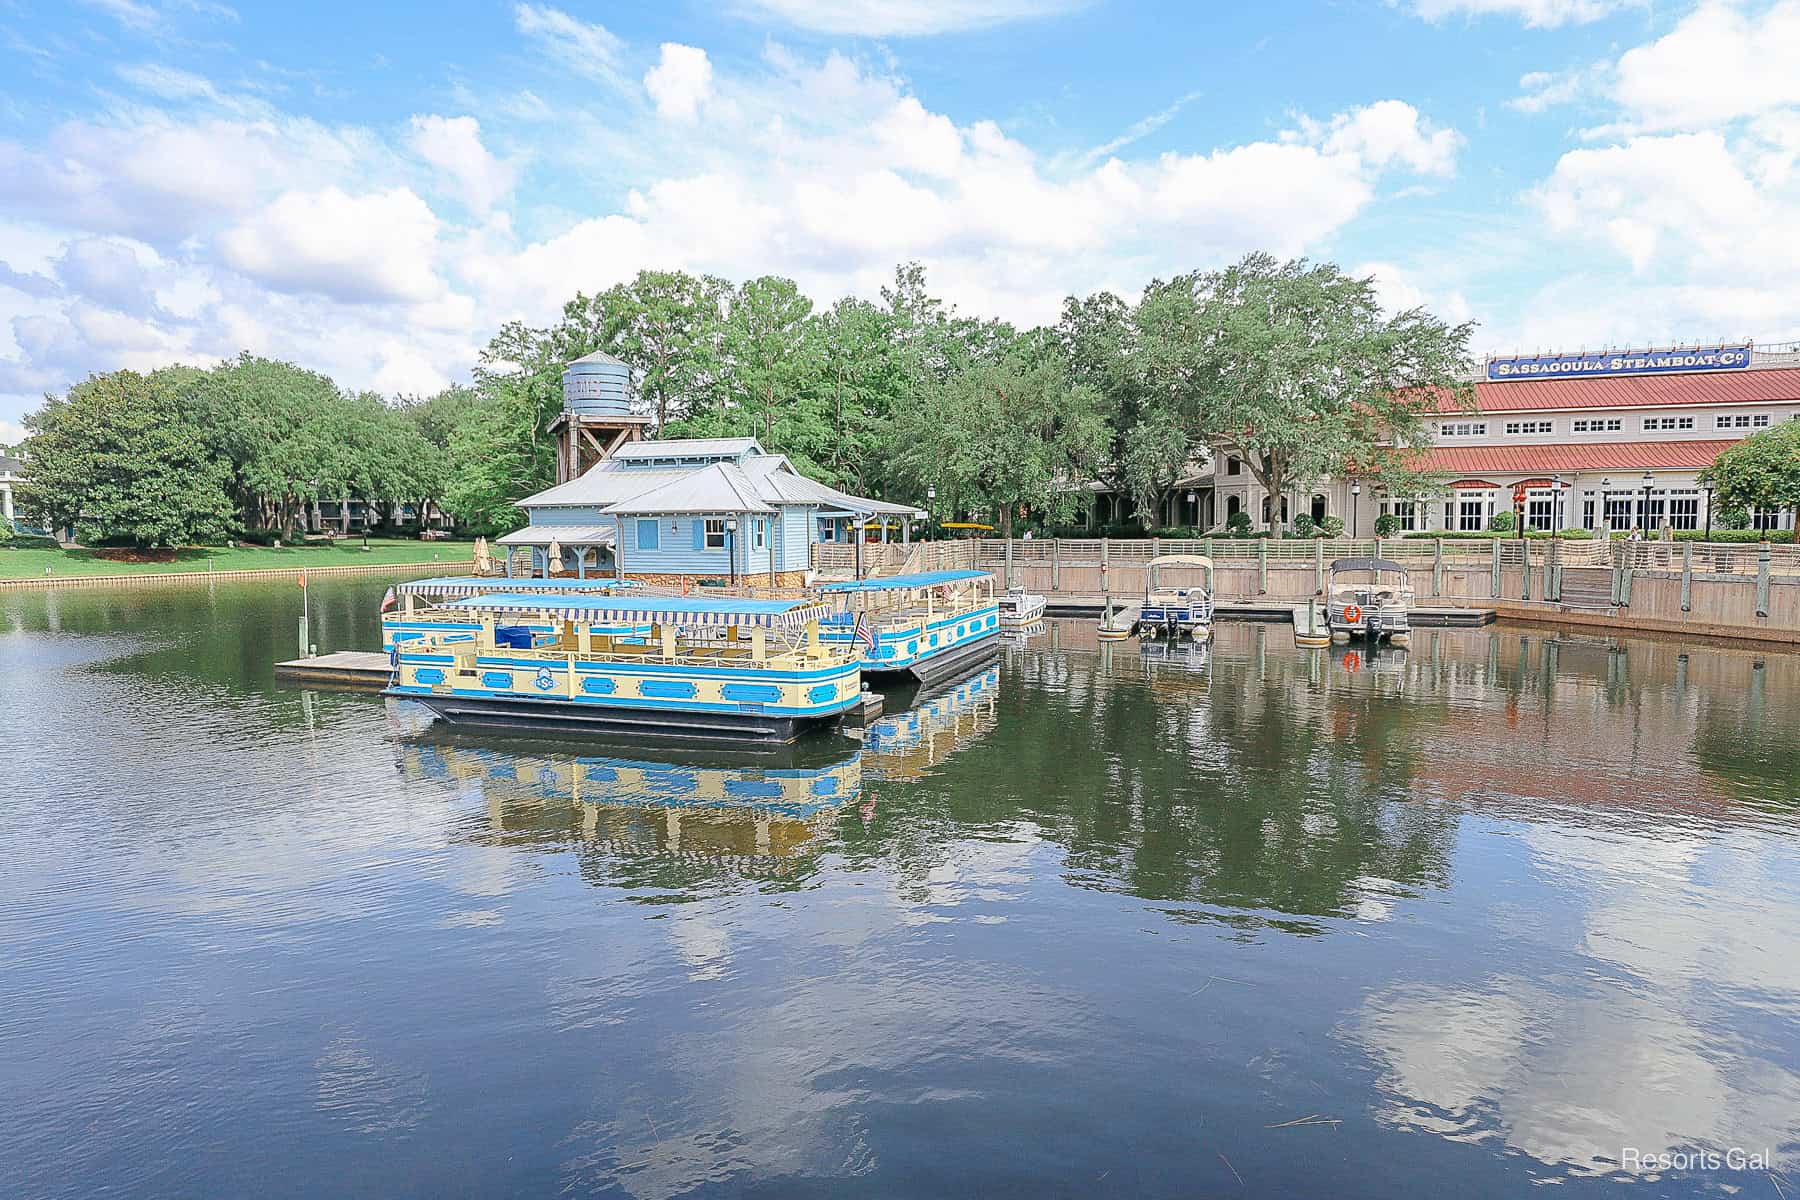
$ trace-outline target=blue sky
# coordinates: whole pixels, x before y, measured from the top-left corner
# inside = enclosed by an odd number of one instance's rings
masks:
[[[875,292],[900,260],[924,261],[935,289],[969,312],[1031,322],[1053,319],[1061,297],[1220,264],[1253,249],[1323,258],[1376,276],[1388,301],[1478,321],[1481,350],[1800,335],[1800,3],[1681,3],[1604,0],[1352,0],[1229,5],[1048,0],[736,0],[648,5],[545,3],[230,5],[205,0],[0,0],[0,442],[40,397],[96,370],[215,360],[244,348],[325,369],[346,386],[424,393],[464,377],[500,321],[548,321],[575,290],[597,291],[648,266],[793,277],[818,300]]]

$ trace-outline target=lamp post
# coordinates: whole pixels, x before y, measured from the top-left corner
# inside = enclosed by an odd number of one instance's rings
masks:
[[[1606,537],[1610,538],[1612,530],[1611,518],[1609,509],[1610,487],[1610,477],[1603,477],[1600,485],[1601,489],[1600,498],[1601,511],[1599,520],[1601,530]]]
[[[1565,484],[1559,473],[1552,478],[1552,493],[1553,501],[1552,524],[1552,539],[1558,538],[1562,519],[1563,499]]]
[[[928,485],[927,492],[928,507],[927,516],[927,524],[925,532],[929,534],[929,527],[928,523],[931,509],[935,507],[935,500],[937,493],[935,485]]]
[[[1705,489],[1706,499],[1705,532],[1702,539],[1709,542],[1713,517],[1713,502],[1714,486],[1709,484]]]
[[[1643,489],[1643,499],[1639,527],[1645,540],[1648,540],[1649,528],[1648,518],[1652,489],[1655,479],[1653,472],[1647,471],[1642,475]]]
[[[1199,524],[1198,497],[1195,491],[1191,490],[1187,492],[1186,498],[1193,511],[1193,527],[1198,528]]]
[[[1360,480],[1354,480],[1351,487],[1351,492],[1353,507],[1350,537],[1353,539],[1359,536],[1359,501],[1361,490]]]
[[[735,588],[737,581],[735,545],[738,522],[735,517],[727,517],[726,524],[729,578],[731,585]]]

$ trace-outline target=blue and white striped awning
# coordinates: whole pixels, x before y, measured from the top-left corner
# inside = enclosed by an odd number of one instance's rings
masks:
[[[814,601],[690,597],[604,596],[500,593],[468,597],[450,602],[449,607],[496,613],[536,613],[568,620],[619,621],[684,626],[755,626],[786,629],[798,628],[827,616],[828,606]]]
[[[603,577],[588,579],[565,578],[547,579],[503,579],[470,576],[466,577],[438,577],[395,584],[395,590],[398,595],[439,596],[466,596],[477,595],[498,587],[505,587],[511,593],[604,593],[612,589],[638,587],[635,581]]]

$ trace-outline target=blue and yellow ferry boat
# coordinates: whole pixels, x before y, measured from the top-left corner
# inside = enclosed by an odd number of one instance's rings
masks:
[[[391,587],[381,615],[382,651],[391,652],[395,643],[434,633],[469,641],[476,627],[472,617],[462,614],[447,614],[442,607],[447,602],[505,590],[508,594],[608,595],[640,586],[633,581],[616,579],[534,578],[500,579],[477,576],[454,576],[405,581]],[[594,631],[616,635],[647,634],[648,626],[598,627]],[[435,609],[429,618],[419,613],[421,608]]]
[[[861,679],[856,651],[821,638],[820,623],[830,610],[818,601],[656,596],[600,596],[503,593],[458,599],[421,615],[452,627],[397,643],[391,651],[395,674],[386,694],[418,701],[452,724],[564,730],[672,741],[787,742],[810,728],[831,722],[860,701]],[[607,634],[598,628],[641,628],[647,633]]]
[[[830,644],[855,646],[861,653],[861,668],[868,675],[907,673],[925,683],[957,673],[997,651],[1001,616],[991,573],[969,570],[943,570],[826,584],[814,589],[836,609],[825,621],[823,637]]]

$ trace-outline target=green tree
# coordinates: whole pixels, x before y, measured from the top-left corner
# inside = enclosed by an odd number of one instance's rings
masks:
[[[948,510],[975,509],[997,513],[1002,534],[1010,537],[1016,509],[1027,505],[1053,522],[1067,519],[1086,493],[1071,485],[1088,478],[1107,450],[1108,436],[1100,395],[1086,384],[1070,384],[1061,358],[1043,347],[1023,347],[1000,362],[976,364],[932,387],[899,423],[899,457],[917,492],[932,484],[940,490],[940,506]]]
[[[1420,309],[1384,316],[1371,280],[1348,277],[1334,266],[1298,260],[1283,263],[1258,252],[1221,271],[1191,274],[1149,286],[1133,315],[1136,332],[1133,362],[1144,401],[1145,436],[1158,452],[1126,456],[1140,499],[1154,481],[1145,472],[1169,466],[1178,440],[1185,456],[1194,445],[1239,457],[1263,486],[1275,513],[1284,492],[1332,473],[1379,474],[1392,486],[1407,490],[1416,458],[1408,449],[1425,441],[1425,419],[1447,397],[1471,405],[1469,324],[1450,326]]]
[[[184,367],[143,374],[125,370],[88,378],[25,419],[31,470],[23,489],[23,505],[55,527],[73,526],[84,540],[126,541],[141,547],[173,547],[218,540],[231,531],[236,511],[227,490],[231,476],[229,464],[211,453],[200,430],[184,416],[180,395],[194,373]]]
[[[591,299],[579,296],[569,319],[586,325],[601,347],[630,365],[634,369],[637,393],[653,410],[659,431],[675,420],[702,412],[715,404],[714,386],[721,370],[722,313],[732,290],[728,281],[712,276],[694,276],[684,272],[644,270],[629,283],[620,284]]]
[[[1727,511],[1754,508],[1769,512],[1789,510],[1800,514],[1800,421],[1788,421],[1769,429],[1759,432],[1724,450],[1700,476],[1701,484],[1716,488],[1716,503]]]

